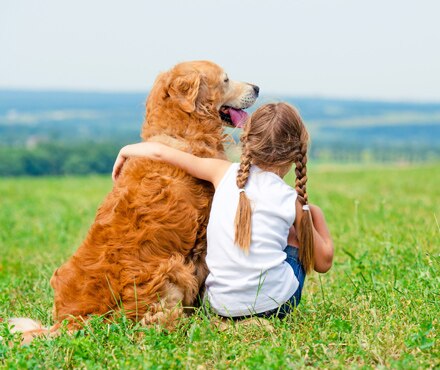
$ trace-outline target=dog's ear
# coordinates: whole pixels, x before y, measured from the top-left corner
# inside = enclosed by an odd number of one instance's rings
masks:
[[[194,112],[196,108],[196,102],[199,91],[200,84],[201,78],[199,73],[195,72],[192,72],[185,75],[174,78],[171,82],[169,86],[168,93],[171,98],[176,100],[179,104],[183,111],[190,113]]]

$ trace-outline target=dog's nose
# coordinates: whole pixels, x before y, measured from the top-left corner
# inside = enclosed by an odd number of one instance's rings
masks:
[[[252,85],[254,91],[257,96],[259,95],[259,90],[260,90],[258,86],[254,85]]]

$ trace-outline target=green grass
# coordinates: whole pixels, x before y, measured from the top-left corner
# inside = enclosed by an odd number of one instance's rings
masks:
[[[19,347],[17,335],[10,334],[5,324],[0,324],[0,336],[5,337],[0,346],[0,366],[7,368],[199,368],[241,368],[264,369],[299,368],[393,368],[411,369],[440,367],[440,341],[439,334],[440,302],[440,165],[403,168],[317,166],[310,169],[310,199],[323,208],[333,236],[336,249],[333,269],[325,275],[313,274],[307,278],[301,306],[283,321],[271,320],[271,327],[258,322],[248,325],[231,324],[223,331],[202,312],[182,320],[180,327],[174,332],[143,328],[121,319],[110,325],[95,317],[85,329],[72,336],[65,335],[51,340],[37,339],[29,346]],[[52,293],[49,284],[51,274],[79,245],[93,219],[97,207],[111,187],[110,177],[0,179],[0,318],[23,316],[35,318],[46,324],[51,324]]]

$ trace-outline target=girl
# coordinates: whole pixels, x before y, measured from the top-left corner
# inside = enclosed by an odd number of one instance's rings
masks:
[[[144,142],[123,147],[116,160],[113,171],[113,180],[117,178],[126,159],[132,156],[143,156],[153,160],[163,161],[181,168],[196,177],[211,182],[216,189],[212,204],[207,232],[207,254],[206,261],[210,272],[206,280],[206,296],[215,312],[224,317],[241,318],[251,315],[283,317],[300,302],[305,275],[313,269],[318,272],[326,272],[331,268],[333,256],[333,245],[322,211],[316,206],[309,205],[306,191],[307,173],[306,169],[308,133],[297,111],[286,102],[261,106],[247,121],[241,138],[242,152],[240,163],[232,163],[222,159],[200,158],[156,142]],[[296,176],[295,189],[287,185],[283,179],[294,163]]]

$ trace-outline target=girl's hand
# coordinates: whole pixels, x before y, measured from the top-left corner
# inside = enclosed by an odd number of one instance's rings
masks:
[[[112,180],[115,182],[119,176],[120,173],[125,162],[127,158],[123,153],[123,149],[125,148],[122,148],[118,154],[118,155],[115,161],[112,172]]]
[[[153,142],[142,142],[125,146],[121,149],[116,159],[113,167],[112,176],[113,181],[116,181],[119,176],[123,166],[126,160],[130,157],[145,157],[151,159],[155,159],[157,148],[160,144]]]

